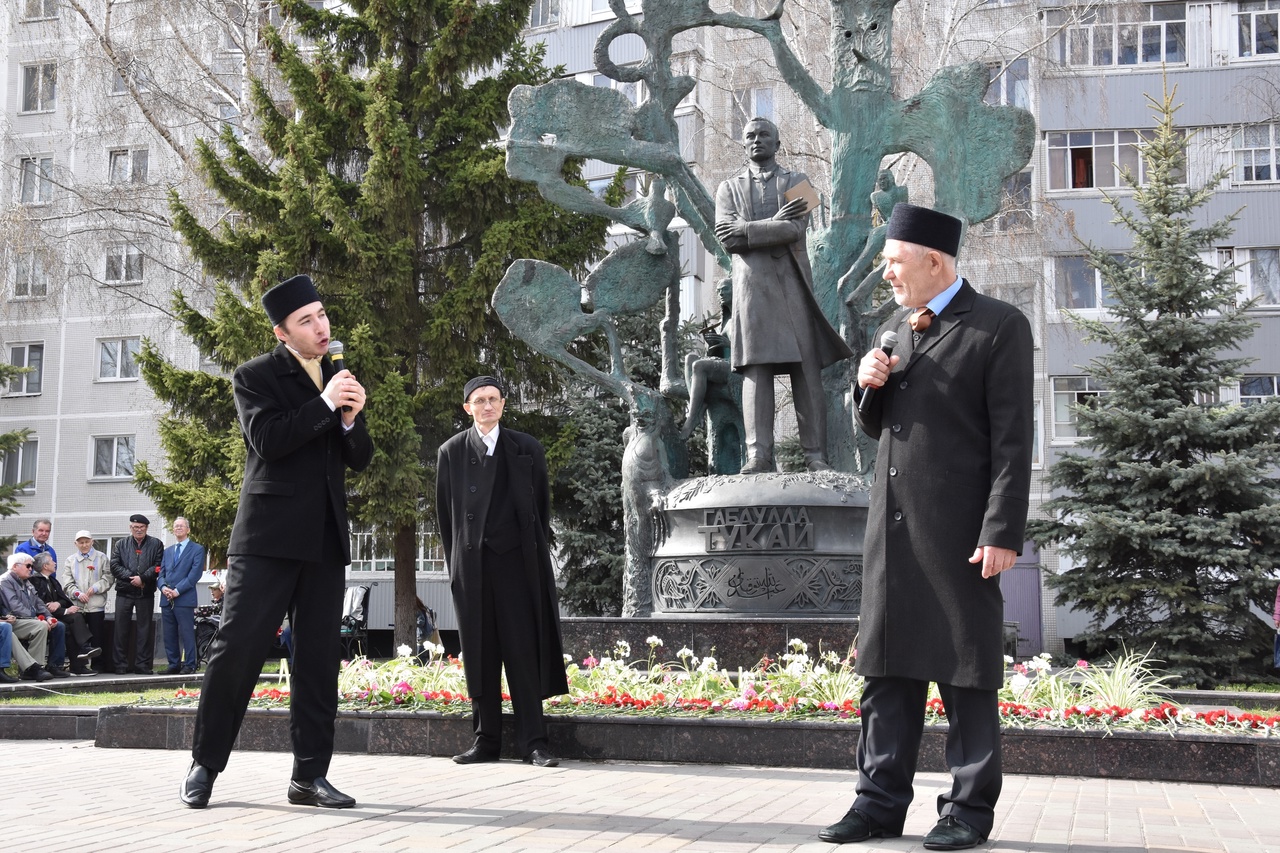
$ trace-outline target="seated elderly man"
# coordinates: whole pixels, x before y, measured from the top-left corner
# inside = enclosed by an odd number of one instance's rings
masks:
[[[68,677],[63,667],[65,657],[65,627],[54,618],[47,617],[47,609],[30,581],[34,560],[30,555],[19,552],[8,557],[8,570],[0,578],[0,617],[14,617],[10,623],[14,635],[30,654],[34,662],[22,670],[22,678],[41,681],[53,677]],[[48,651],[49,666],[47,670],[39,664],[45,657]]]
[[[38,595],[44,603],[49,615],[65,623],[72,638],[71,675],[96,675],[87,662],[100,655],[102,650],[94,644],[91,631],[80,606],[70,598],[55,573],[57,566],[56,561],[47,553],[41,553],[34,556],[34,570],[31,581]]]
[[[2,617],[0,621],[0,683],[16,683],[18,679],[8,674],[7,670],[10,665],[16,661],[20,674],[36,663],[21,643],[14,642],[12,622],[16,621],[14,617]],[[40,670],[40,680],[48,680],[52,678],[47,672]]]

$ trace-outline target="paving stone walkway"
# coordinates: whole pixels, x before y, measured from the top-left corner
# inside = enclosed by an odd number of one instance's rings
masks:
[[[0,761],[8,790],[0,802],[0,851],[110,852],[205,851],[497,851],[609,851],[613,853],[766,853],[836,851],[816,838],[817,829],[841,817],[853,798],[853,774],[843,771],[725,766],[566,762],[556,769],[539,769],[517,762],[461,767],[444,758],[336,755],[329,779],[359,800],[358,808],[337,812],[289,805],[284,798],[292,759],[287,754],[239,752],[217,782],[210,809],[195,812],[180,805],[176,790],[190,758],[177,751],[97,749],[91,742],[0,741]],[[1170,853],[1174,851],[1280,852],[1280,789],[1052,777],[1007,776],[993,839],[980,849],[1034,853]],[[904,838],[846,846],[840,850],[915,851],[936,819],[935,799],[948,783],[942,774],[920,774]]]

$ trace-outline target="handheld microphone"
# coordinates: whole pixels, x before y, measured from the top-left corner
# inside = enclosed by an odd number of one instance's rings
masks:
[[[880,347],[883,351],[887,358],[892,356],[893,349],[900,343],[897,335],[893,330],[888,330],[883,334]],[[877,388],[869,385],[863,392],[861,399],[858,404],[858,411],[862,414],[866,414],[869,408],[873,393]]]
[[[339,340],[335,339],[331,339],[327,349],[332,363],[336,371],[340,371],[345,368],[344,357],[345,348],[343,343]],[[339,408],[341,412],[346,412],[350,411],[350,406],[343,406]]]

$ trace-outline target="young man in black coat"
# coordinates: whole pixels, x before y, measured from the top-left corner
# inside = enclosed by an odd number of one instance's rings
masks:
[[[839,843],[902,835],[921,737],[929,682],[937,682],[950,724],[945,754],[954,779],[952,789],[938,798],[940,820],[922,841],[926,849],[956,850],[977,846],[989,836],[1001,787],[1000,728],[997,693],[1003,681],[1002,632],[1003,601],[997,574],[1013,566],[1022,548],[1028,508],[1033,432],[1033,341],[1029,321],[1013,306],[979,294],[955,272],[962,222],[940,212],[903,203],[895,207],[887,227],[885,276],[901,309],[876,332],[877,344],[892,330],[900,340],[891,356],[878,347],[862,358],[857,375],[858,424],[879,443],[866,532],[857,671],[865,677],[856,800],[844,819],[820,832],[822,840]]]
[[[327,357],[330,330],[327,315],[309,276],[294,276],[261,297],[280,346],[240,366],[233,375],[233,390],[248,455],[239,506],[228,549],[228,576],[221,625],[212,645],[195,725],[192,763],[180,791],[182,802],[192,808],[205,808],[216,776],[224,769],[276,631],[286,614],[293,628],[295,647],[290,713],[294,763],[287,796],[290,803],[339,808],[355,806],[355,800],[333,787],[326,778],[333,748],[340,660],[339,624],[347,563],[350,559],[345,469],[364,470],[373,458],[373,446],[364,422],[365,390],[348,370],[337,370]]]
[[[559,761],[548,749],[541,700],[568,692],[553,571],[549,554],[550,496],[544,448],[531,435],[499,427],[506,397],[500,380],[484,375],[466,383],[463,407],[474,424],[440,446],[437,471],[437,509],[440,535],[451,579],[468,689],[472,698],[475,744],[453,760],[461,764],[497,761],[501,752],[501,675],[504,665],[514,711],[518,754],[536,766],[556,766]]]

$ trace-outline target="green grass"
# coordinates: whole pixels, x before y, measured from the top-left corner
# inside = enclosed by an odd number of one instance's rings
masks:
[[[174,699],[176,691],[181,687],[194,690],[199,688],[198,682],[144,690],[120,690],[96,692],[81,691],[69,692],[60,692],[44,683],[42,687],[47,693],[37,696],[6,695],[0,698],[0,706],[71,707],[100,707],[141,703],[156,704]],[[282,686],[282,682],[272,679],[260,682],[254,690],[278,688]]]

